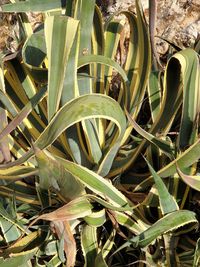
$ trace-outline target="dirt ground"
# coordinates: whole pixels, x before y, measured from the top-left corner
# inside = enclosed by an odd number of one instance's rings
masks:
[[[193,44],[200,34],[200,0],[157,0],[158,7],[157,18],[156,31],[156,35],[171,41],[182,48],[190,46]],[[16,38],[19,34],[18,24],[16,20],[14,15],[0,13],[0,50],[8,50],[15,51],[17,42]],[[97,0],[104,12],[105,16],[109,16],[111,14],[120,10],[128,9],[135,10],[134,0]],[[160,38],[156,38],[156,42],[157,50],[161,55],[165,54],[168,49],[168,44]],[[148,22],[148,0],[141,0],[147,20]],[[29,16],[34,24],[38,19],[38,15],[29,14]],[[9,2],[9,0],[0,0],[0,5]]]
[[[9,51],[14,52],[17,50],[18,46],[18,40],[20,33],[19,28],[19,24],[16,18],[15,14],[8,14],[0,12],[0,51]],[[33,28],[42,20],[42,18],[41,14],[35,13],[29,13],[28,16]],[[11,2],[8,0],[0,0],[0,5],[5,4]]]
[[[157,36],[164,38],[174,43],[182,48],[192,46],[199,36],[200,34],[200,0],[157,0],[158,9],[157,12],[156,35]],[[108,15],[118,11],[126,9],[135,10],[134,0],[115,0],[110,1],[102,0],[102,2],[107,2],[107,9]],[[157,49],[160,54],[165,54],[168,48],[168,44],[161,39],[156,37],[156,43]],[[148,22],[148,16],[149,0],[141,0],[143,7]]]

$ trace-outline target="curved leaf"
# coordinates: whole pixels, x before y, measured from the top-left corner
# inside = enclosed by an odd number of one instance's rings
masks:
[[[132,118],[128,112],[126,112],[126,114],[128,118],[129,121],[133,127],[140,135],[153,144],[163,151],[168,157],[172,159],[173,147],[172,149],[171,144],[166,141],[160,139],[151,134],[152,133],[147,132],[140,127]]]
[[[68,221],[73,220],[78,218],[82,218],[91,214],[92,212],[92,206],[89,202],[85,197],[80,197],[73,200],[61,207],[49,213],[43,214],[38,217],[33,221],[32,221],[30,226],[29,227],[36,222],[41,219],[41,220],[54,221]]]
[[[83,66],[88,65],[86,64],[97,63],[102,64],[113,68],[118,72],[119,72],[122,77],[124,81],[124,82],[128,82],[128,80],[127,76],[125,72],[120,66],[118,63],[111,59],[105,56],[99,55],[86,55],[81,57],[80,56],[78,63],[78,68],[81,68]]]
[[[119,134],[114,143],[115,144],[110,144],[100,165],[98,172],[104,177],[109,171],[111,167],[114,156],[115,157],[118,150],[126,128],[126,119],[122,110],[117,102],[111,98],[107,96],[98,94],[93,94],[91,95],[87,95],[81,96],[65,104],[57,113],[36,141],[35,146],[42,150],[47,147],[51,144],[68,128],[72,125],[82,120],[93,118],[103,118],[108,119],[114,122],[117,126],[119,130]],[[1,164],[0,169],[11,167],[19,164],[24,162],[30,158],[33,154],[33,149],[30,149],[24,156],[14,162],[6,164]]]
[[[148,245],[157,238],[161,235],[175,230],[182,226],[190,224],[192,226],[186,230],[189,231],[198,225],[198,222],[196,218],[196,214],[193,212],[186,210],[180,210],[168,214],[156,222],[150,227],[145,231],[141,233],[137,236],[132,238],[118,249],[115,253],[124,248],[131,245],[131,243],[134,247],[141,246],[139,247],[144,247]]]
[[[182,180],[188,185],[192,188],[198,191],[200,191],[200,176],[198,175],[190,175],[184,174],[177,166],[177,171]]]
[[[96,212],[92,212],[92,214],[85,217],[84,218],[85,222],[89,225],[95,227],[99,227],[103,225],[106,221],[106,213],[105,209],[103,209],[101,210]]]
[[[174,57],[180,62],[181,66],[181,73],[183,89],[183,100],[182,115],[180,128],[179,139],[179,145],[181,149],[182,149],[189,145],[193,144],[193,143],[197,136],[197,117],[199,113],[200,83],[200,71],[199,58],[197,54],[194,50],[190,49],[186,49],[174,55]]]
[[[47,68],[42,66],[42,64],[44,61],[46,57],[47,52],[46,51],[46,46],[43,26],[42,28],[31,34],[27,39],[22,48],[22,57],[25,65],[28,69],[30,74],[33,78],[36,81],[40,83],[46,84],[47,82],[48,71]]]

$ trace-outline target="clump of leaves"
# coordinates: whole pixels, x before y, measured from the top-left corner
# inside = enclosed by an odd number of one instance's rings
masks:
[[[171,55],[164,72],[151,70],[151,51],[148,31],[140,1],[136,1],[137,14],[127,11],[122,12],[129,22],[130,31],[125,61],[121,66],[114,60],[119,47],[123,45],[123,35],[124,21],[112,17],[103,25],[101,13],[93,0],[84,5],[83,1],[47,1],[27,0],[1,6],[3,12],[16,12],[21,24],[21,39],[22,49],[11,55],[2,55],[0,78],[0,114],[2,123],[0,127],[0,147],[2,155],[2,163],[0,167],[2,205],[0,206],[1,246],[0,262],[2,266],[122,266],[134,263],[140,266],[180,265],[192,265],[197,266],[199,258],[198,236],[195,232],[199,219],[192,205],[192,194],[200,190],[197,173],[200,148],[198,136],[199,92],[199,66],[198,43],[195,49],[187,49]],[[44,23],[33,32],[26,15],[28,11],[43,12]],[[117,75],[117,94],[113,92],[113,81]],[[122,251],[129,256],[123,257]]]

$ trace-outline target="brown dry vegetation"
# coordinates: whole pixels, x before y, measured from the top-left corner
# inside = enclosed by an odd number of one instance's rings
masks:
[[[0,13],[0,51],[9,51],[13,52],[17,50],[18,46],[17,39],[19,36],[19,25],[17,20],[15,14],[10,14]],[[42,15],[37,13],[28,13],[29,21],[30,21],[33,28],[34,29],[36,25],[42,21]],[[9,0],[0,0],[0,5],[4,4],[9,2]]]

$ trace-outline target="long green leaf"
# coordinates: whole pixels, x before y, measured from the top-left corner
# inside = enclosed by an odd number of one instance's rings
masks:
[[[42,237],[43,237],[47,234],[46,233],[39,231],[35,231],[20,239],[16,242],[15,241],[13,245],[12,243],[3,253],[4,253],[4,258],[5,258],[11,254],[14,254],[23,252],[23,251],[27,250],[31,243],[33,244],[35,241],[35,244],[40,244],[37,242],[43,242]]]
[[[132,214],[129,214],[116,211],[115,213],[115,217],[118,223],[124,227],[126,227],[128,230],[137,235],[138,234],[139,234],[145,230],[150,226],[148,225],[147,225],[138,217],[140,216],[133,216],[131,217]]]
[[[172,145],[168,142],[160,139],[151,134],[152,133],[147,132],[144,130],[133,120],[128,112],[126,112],[126,114],[128,118],[129,121],[135,130],[143,137],[151,143],[155,145],[160,149],[169,157],[172,159],[173,147],[170,146]]]
[[[200,151],[200,139],[197,140],[197,141],[186,150],[178,155],[176,159],[172,161],[164,167],[158,171],[158,173],[160,176],[161,177],[168,177],[176,173],[177,169],[177,166],[182,169],[190,166],[194,163],[199,159]]]
[[[197,54],[194,50],[190,49],[186,49],[178,53],[173,57],[180,61],[181,67],[181,73],[183,88],[183,101],[182,114],[180,130],[179,139],[179,144],[180,148],[184,148],[189,145],[193,144],[193,143],[197,136],[197,117],[199,112],[200,94],[200,73],[199,68],[200,70],[199,58]]]
[[[121,207],[127,208],[127,210],[131,210],[131,208],[124,195],[119,191],[110,183],[105,179],[100,176],[94,172],[90,170],[75,163],[56,157],[56,158],[66,169],[68,171],[73,175],[81,182],[91,190],[95,193],[101,195],[99,196],[105,197],[110,200],[113,204],[118,206]]]
[[[79,56],[91,54],[92,50],[91,41],[92,37],[93,23],[95,8],[95,0],[88,1],[86,6],[82,0],[78,0],[75,5],[74,12],[74,17],[80,20],[80,39]],[[83,128],[84,133],[84,137],[86,141],[86,146],[82,145],[81,146],[86,156],[91,162],[98,165],[102,157],[102,153],[98,135],[98,131],[96,123],[98,122],[98,119],[91,119],[81,123]],[[91,66],[87,65],[78,70],[78,76],[81,75],[81,77],[78,81],[79,95],[90,94],[94,92],[92,81],[90,77],[91,75]],[[71,146],[74,140],[70,140]],[[82,142],[81,138],[79,138],[79,142]]]
[[[168,191],[164,183],[157,173],[154,170],[148,161],[146,160],[147,163],[153,177],[155,182],[156,188],[158,192],[159,199],[162,215],[165,215],[171,212],[176,211],[179,209],[179,208],[174,198]]]
[[[129,68],[134,70],[134,72],[131,81],[130,89],[131,91],[131,114],[133,114],[133,111],[136,117],[137,115],[140,110],[141,102],[144,96],[150,73],[151,67],[151,60],[150,43],[149,34],[147,28],[146,22],[141,3],[142,2],[137,0],[136,2],[137,26],[137,31],[136,35],[137,47],[136,49],[138,50],[135,59],[135,64],[133,68]],[[132,38],[136,37],[133,34]],[[133,25],[134,26],[135,22]],[[134,39],[133,42],[135,41]]]
[[[139,247],[144,247],[148,245],[157,238],[161,235],[175,230],[185,225],[191,224],[190,225],[192,226],[186,230],[189,231],[195,227],[197,226],[198,222],[196,218],[196,214],[193,212],[186,210],[180,210],[168,214],[156,222],[150,227],[148,229],[137,236],[132,238],[118,249],[115,253],[120,250],[132,244],[134,247],[141,246]]]
[[[65,74],[66,67],[68,59],[77,31],[78,31],[79,21],[72,18],[61,16],[49,16],[45,21],[45,36],[47,48],[47,55],[49,63],[48,88],[48,120],[50,121],[55,114],[59,107],[61,97],[62,93]]]
[[[14,4],[7,4],[2,6],[1,8],[3,12],[35,12],[48,11],[54,9],[60,9],[63,7],[62,4],[63,1],[59,0],[42,0],[44,1],[36,0],[28,0],[26,1],[13,3]]]
[[[9,148],[9,142],[8,137],[5,136],[3,140],[0,139],[0,152],[4,160],[7,162],[11,160],[11,156]],[[4,127],[6,127],[8,123],[7,116],[7,114],[5,108],[0,105],[0,119],[1,123],[0,127],[0,131],[2,131]],[[4,74],[3,75],[4,71],[3,65],[2,58],[0,58],[0,91],[1,93],[5,93],[5,89]]]
[[[147,90],[149,98],[149,101],[151,112],[152,121],[154,122],[160,111],[161,107],[161,91],[162,87],[161,86],[162,84],[161,73],[157,72],[151,72],[149,79],[148,87],[146,88],[149,90]]]
[[[35,168],[26,166],[15,166],[17,167],[12,167],[8,169],[0,170],[0,178],[3,179],[12,179],[13,177],[13,180],[21,179],[31,175],[37,174],[38,172]]]
[[[13,267],[20,266],[26,263],[27,263],[27,261],[33,258],[35,254],[38,249],[39,248],[34,248],[34,249],[19,253],[13,254],[12,253],[12,257],[8,258],[5,259],[1,257],[0,260],[0,265],[3,267]]]
[[[95,259],[97,255],[97,250],[98,246],[97,241],[97,228],[92,226],[86,225],[84,225],[81,234],[81,244],[84,257],[85,260],[84,267],[94,267],[95,265]]]

